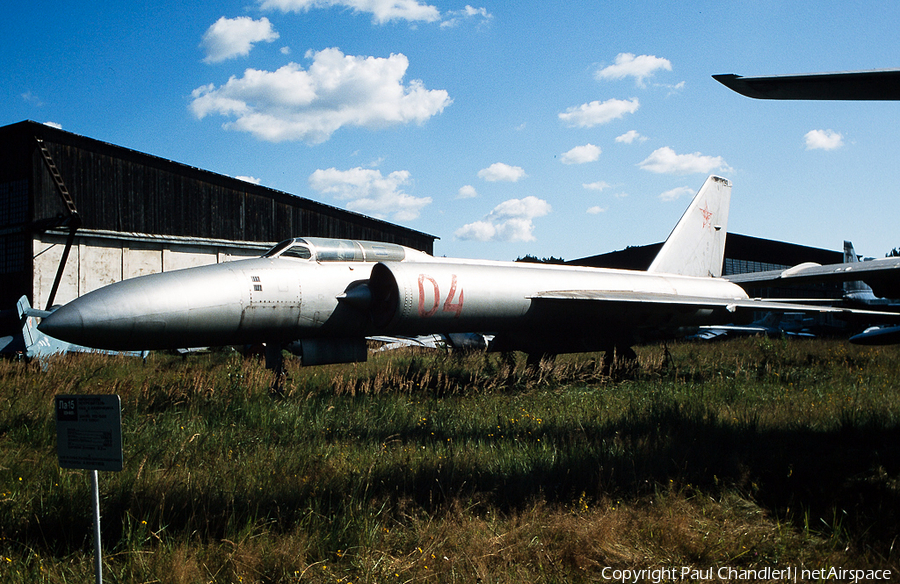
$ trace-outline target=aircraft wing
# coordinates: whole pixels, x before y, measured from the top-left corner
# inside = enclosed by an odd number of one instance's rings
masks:
[[[759,77],[744,77],[733,74],[712,75],[714,79],[736,92],[747,97],[760,99],[805,100],[900,100],[900,69],[880,70]]]
[[[764,271],[724,276],[724,278],[744,288],[752,287],[756,288],[824,282],[864,281],[872,287],[876,295],[886,297],[895,297],[900,294],[900,258],[892,257],[860,262],[822,265],[814,264],[804,264],[783,270]]]
[[[854,314],[869,316],[887,317],[895,319],[900,318],[900,313],[846,308],[842,307],[808,305],[762,299],[757,299],[694,297],[675,294],[655,293],[636,293],[628,291],[581,290],[564,290],[542,292],[528,297],[537,302],[596,302],[633,303],[715,309],[724,309],[730,312],[742,310],[819,313]]]

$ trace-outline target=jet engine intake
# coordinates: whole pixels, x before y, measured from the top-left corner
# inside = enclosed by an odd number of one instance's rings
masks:
[[[395,319],[398,307],[399,291],[397,281],[387,264],[379,263],[373,267],[368,284],[369,294],[369,303],[370,316],[375,327],[380,330],[387,328]]]
[[[413,262],[407,263],[393,262],[375,264],[368,283],[372,301],[369,310],[372,323],[378,332],[394,333],[406,335],[487,331],[520,323],[515,319],[525,315],[532,303],[527,294],[533,289],[535,276],[544,276],[544,272],[533,273],[519,268],[488,265]]]

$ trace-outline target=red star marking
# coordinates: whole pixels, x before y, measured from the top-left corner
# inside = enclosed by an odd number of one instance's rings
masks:
[[[700,212],[702,213],[703,217],[703,227],[705,228],[710,226],[710,219],[714,213],[708,211],[708,204],[705,204],[704,208],[700,208]]]

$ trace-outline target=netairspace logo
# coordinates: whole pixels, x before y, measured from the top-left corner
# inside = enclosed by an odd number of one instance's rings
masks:
[[[847,569],[839,567],[812,569],[789,567],[775,569],[770,567],[753,569],[726,567],[711,567],[704,569],[689,567],[653,568],[635,570],[631,569],[616,569],[607,566],[601,573],[603,580],[625,584],[650,583],[655,584],[678,581],[768,581],[801,582],[826,580],[856,584],[862,581],[889,581],[892,576],[892,570],[858,569]]]

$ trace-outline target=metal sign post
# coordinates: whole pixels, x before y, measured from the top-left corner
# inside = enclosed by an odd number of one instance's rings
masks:
[[[69,396],[60,395],[56,397],[57,431],[57,447],[60,467],[91,470],[92,499],[93,503],[96,583],[102,584],[102,555],[100,533],[100,516],[98,470],[121,471],[123,467],[121,420],[121,403],[119,395]]]

